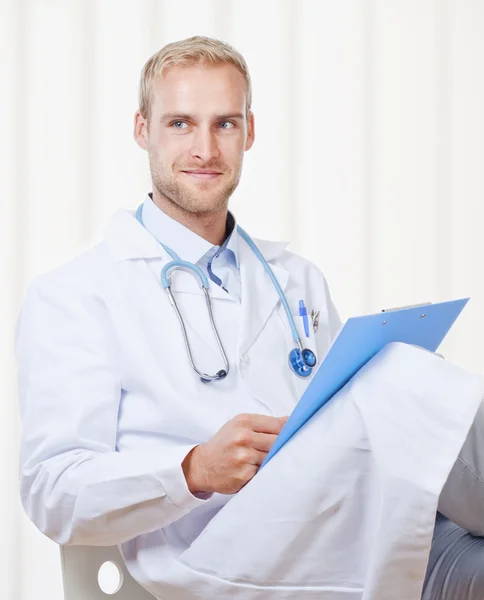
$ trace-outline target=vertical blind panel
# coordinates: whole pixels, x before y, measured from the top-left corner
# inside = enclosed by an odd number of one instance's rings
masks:
[[[436,188],[435,166],[437,82],[436,77],[437,53],[435,24],[437,3],[433,1],[410,0],[402,10],[402,3],[378,0],[374,3],[373,44],[373,75],[374,79],[373,106],[373,133],[374,155],[373,168],[374,241],[373,245],[375,310],[390,306],[410,304],[435,299],[437,288],[435,275],[437,259],[435,236]]]
[[[30,274],[37,274],[56,265],[79,248],[83,232],[81,225],[85,208],[81,191],[86,163],[83,141],[87,124],[81,119],[84,98],[83,55],[85,36],[83,3],[72,0],[61,2],[38,2],[31,0],[26,5],[27,27],[22,40],[27,54],[26,115],[25,139],[21,140],[25,155],[22,188],[19,192],[22,220],[22,231]]]
[[[436,117],[438,126],[435,148],[436,188],[435,218],[434,222],[437,259],[435,272],[437,288],[436,293],[436,299],[450,299],[455,297],[453,290],[452,252],[455,241],[452,230],[452,217],[453,211],[451,154],[452,156],[452,134],[451,117],[452,81],[450,65],[452,56],[451,19],[448,0],[438,5],[436,24],[436,35],[438,62],[436,71],[437,85]],[[449,359],[455,356],[455,344],[453,337],[457,326],[446,338],[441,346],[441,352]],[[459,322],[460,327],[467,313],[467,308]]]
[[[484,372],[484,354],[482,350],[482,339],[484,335],[484,253],[483,234],[484,210],[484,4],[478,0],[467,0],[463,2],[452,1],[450,11],[452,55],[451,67],[452,87],[452,194],[453,208],[452,215],[453,253],[452,257],[453,295],[458,296],[471,296],[471,300],[453,336],[456,353],[451,357],[470,368]]]
[[[297,124],[298,157],[296,174],[297,180],[292,201],[291,238],[295,241],[294,249],[316,263],[326,275],[338,309],[343,317],[361,313],[365,281],[363,216],[365,211],[363,178],[364,88],[365,63],[364,44],[364,15],[361,5],[350,1],[339,2],[323,1],[316,6],[310,2],[300,6],[300,69],[293,84],[298,87]]]
[[[151,2],[117,2],[113,0],[102,0],[95,3],[96,11],[93,43],[96,57],[92,75],[93,95],[94,99],[93,122],[95,141],[92,149],[94,206],[95,216],[93,231],[100,234],[111,216],[120,206],[133,207],[144,200],[144,195],[149,189],[149,174],[147,153],[136,145],[133,136],[134,116],[138,106],[138,86],[142,66],[151,54],[149,30]]]

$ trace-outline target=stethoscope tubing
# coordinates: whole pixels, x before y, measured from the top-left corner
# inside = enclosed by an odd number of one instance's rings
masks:
[[[212,329],[224,362],[224,370],[219,372],[215,375],[211,375],[199,371],[195,365],[189,340],[184,322],[180,311],[169,285],[165,289],[178,318],[182,331],[191,367],[199,376],[203,382],[208,382],[224,378],[228,375],[230,369],[228,360],[214,321],[212,307],[207,287],[202,286],[206,301],[210,321]]]

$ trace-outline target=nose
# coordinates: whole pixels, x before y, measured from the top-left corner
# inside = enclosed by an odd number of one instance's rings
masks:
[[[203,128],[198,128],[193,137],[193,143],[191,151],[191,157],[207,162],[219,156],[219,152],[217,140],[215,133],[209,127]]]

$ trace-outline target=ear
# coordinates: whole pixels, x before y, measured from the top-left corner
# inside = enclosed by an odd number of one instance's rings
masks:
[[[245,151],[249,150],[252,146],[255,140],[255,128],[254,113],[250,112],[247,130],[247,138],[245,147]]]
[[[135,113],[134,122],[134,138],[137,144],[143,149],[148,151],[148,122],[141,114],[139,110]]]

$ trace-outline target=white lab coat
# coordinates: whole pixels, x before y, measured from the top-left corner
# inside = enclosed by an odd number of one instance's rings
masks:
[[[225,380],[207,385],[200,382],[190,368],[178,322],[158,279],[168,255],[136,220],[132,211],[121,210],[114,216],[101,243],[64,266],[35,280],[29,288],[18,323],[16,341],[23,426],[21,453],[21,495],[25,511],[41,531],[60,544],[119,545],[131,574],[156,596],[163,599],[220,598],[321,598],[328,600],[417,600],[425,569],[438,496],[464,442],[483,395],[483,380],[420,350],[397,345],[382,353],[304,428],[237,496],[195,497],[188,491],[180,465],[192,446],[207,440],[229,419],[242,412],[288,415],[310,381],[297,378],[288,367],[288,352],[293,346],[289,326],[278,296],[258,259],[241,239],[239,246],[242,298],[240,305],[215,284],[210,287],[215,319],[230,361],[230,374]],[[340,324],[322,274],[312,263],[284,250],[285,244],[257,241],[258,246],[271,265],[295,315],[301,298],[309,310],[320,310],[319,331],[304,342],[322,359]],[[207,316],[204,296],[191,274],[176,272],[172,283],[199,369],[212,373],[223,367]],[[299,332],[304,335],[300,316],[296,316]]]

